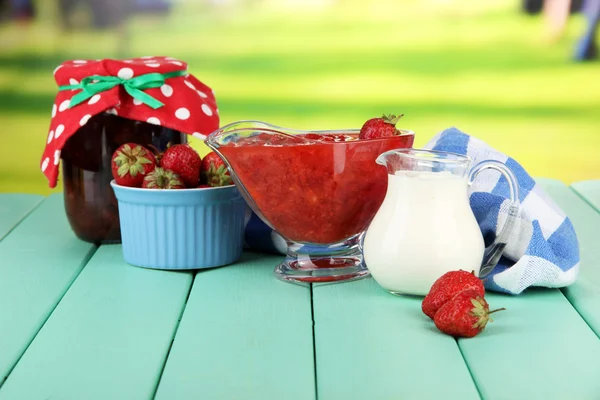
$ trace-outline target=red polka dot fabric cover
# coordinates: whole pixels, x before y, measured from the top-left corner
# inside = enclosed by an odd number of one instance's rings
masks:
[[[166,79],[161,87],[145,89],[144,92],[163,103],[162,107],[155,109],[130,96],[121,84],[96,95],[69,109],[70,99],[82,89],[64,90],[58,91],[52,110],[52,118],[47,137],[46,144],[40,163],[41,170],[47,178],[52,189],[56,186],[59,167],[60,153],[67,139],[71,136],[93,116],[105,111],[129,119],[156,124],[189,134],[202,139],[219,127],[219,115],[214,93],[209,87],[190,74]],[[77,85],[84,78],[95,75],[117,77],[125,79],[156,72],[161,74],[187,70],[187,64],[174,58],[157,56],[123,60],[69,60],[58,66],[54,73],[57,86]]]

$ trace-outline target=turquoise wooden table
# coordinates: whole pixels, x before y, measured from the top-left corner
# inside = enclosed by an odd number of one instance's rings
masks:
[[[120,245],[95,246],[76,239],[68,226],[60,193],[47,197],[0,193],[0,400],[137,399],[290,399],[512,399],[600,399],[600,181],[579,182],[568,187],[554,180],[539,180],[573,221],[581,243],[581,271],[579,281],[567,289],[534,289],[516,297],[490,293],[488,301],[495,307],[506,307],[479,337],[456,340],[440,333],[420,310],[420,298],[399,298],[385,293],[371,278],[355,282],[307,287],[276,281],[271,271],[281,257],[247,252],[236,265],[197,272],[169,272],[131,267],[122,260]]]

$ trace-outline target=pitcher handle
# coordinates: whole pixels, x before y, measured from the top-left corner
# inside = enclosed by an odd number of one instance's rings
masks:
[[[479,278],[484,278],[493,270],[499,261],[507,244],[508,239],[514,228],[520,207],[518,181],[512,171],[501,162],[493,160],[487,160],[479,163],[472,168],[470,172],[468,182],[469,186],[472,184],[479,173],[487,169],[492,169],[501,173],[507,181],[509,187],[510,203],[506,220],[502,228],[496,238],[493,244],[485,249],[482,265],[480,269]]]

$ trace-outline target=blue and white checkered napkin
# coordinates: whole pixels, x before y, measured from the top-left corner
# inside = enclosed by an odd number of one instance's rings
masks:
[[[570,285],[576,280],[579,270],[579,246],[577,237],[571,221],[517,161],[500,152],[493,149],[481,140],[466,134],[455,128],[449,128],[432,138],[424,147],[430,149],[458,153],[470,157],[474,164],[484,160],[496,160],[505,164],[515,175],[519,183],[521,208],[515,227],[508,241],[501,260],[485,281],[486,288],[493,291],[518,294],[530,286],[549,287],[562,287]],[[480,174],[470,188],[470,204],[488,245],[500,231],[508,214],[509,194],[507,181],[498,171],[487,170]]]
[[[450,128],[432,138],[425,148],[452,152],[466,155],[472,159],[474,164],[484,160],[498,160],[511,169],[518,180],[520,193],[521,210],[500,262],[486,278],[485,285],[488,290],[513,294],[518,294],[530,286],[551,287],[562,287],[570,285],[576,280],[579,270],[579,246],[575,231],[570,220],[523,168],[517,161],[490,147],[482,141],[466,134],[455,128]],[[495,170],[487,170],[478,176],[470,189],[470,204],[488,245],[492,242],[501,229],[508,214],[509,196],[508,184],[503,176]],[[246,221],[246,248],[278,254],[285,254],[286,246],[285,241],[268,227],[252,212],[248,211]]]

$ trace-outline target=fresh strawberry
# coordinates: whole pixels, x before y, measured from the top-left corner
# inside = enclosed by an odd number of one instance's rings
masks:
[[[185,186],[189,188],[196,188],[199,182],[200,170],[202,161],[201,158],[195,150],[190,146],[186,144],[176,144],[166,149],[160,156],[160,167],[170,170],[179,176]]]
[[[220,157],[215,152],[211,152],[206,155],[202,161],[201,171],[202,171],[204,181],[210,186],[214,187],[232,185],[233,182],[226,165]]]
[[[485,291],[483,283],[473,272],[468,272],[461,269],[456,271],[450,271],[444,274],[434,282],[428,293],[425,297],[422,303],[422,311],[433,320],[438,309],[460,292],[469,289],[476,290],[479,296],[485,296]]]
[[[125,186],[135,187],[139,187],[143,184],[144,177],[156,167],[156,160],[154,154],[146,148],[138,144],[132,143],[127,143],[118,147],[112,155],[111,168],[113,177],[117,184]]]
[[[185,187],[182,181],[179,176],[172,171],[159,167],[157,167],[145,177],[142,186],[143,188],[156,189],[182,189]]]
[[[371,139],[398,135],[401,133],[396,128],[396,124],[403,115],[403,114],[398,116],[392,115],[384,115],[381,117],[370,119],[364,123],[360,130],[359,139]]]
[[[494,321],[488,316],[493,313],[505,309],[501,308],[496,310],[490,311],[489,306],[485,299],[481,296],[477,290],[471,289],[460,292],[439,309],[435,315],[434,322],[437,328],[444,333],[456,337],[474,337],[484,329],[488,321]]]

